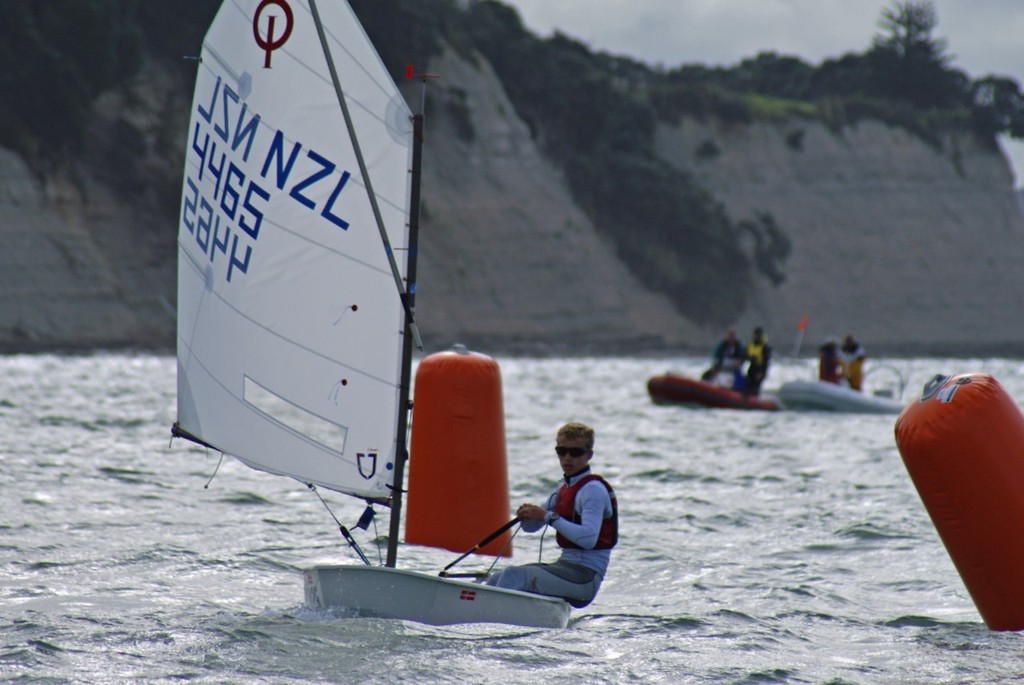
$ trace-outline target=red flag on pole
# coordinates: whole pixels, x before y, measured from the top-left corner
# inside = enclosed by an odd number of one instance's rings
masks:
[[[804,315],[800,320],[798,324],[796,337],[794,345],[793,357],[798,357],[806,327],[809,319],[809,315]]]

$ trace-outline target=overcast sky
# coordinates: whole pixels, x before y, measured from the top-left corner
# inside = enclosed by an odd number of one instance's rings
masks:
[[[811,64],[852,52],[863,52],[870,47],[882,10],[893,3],[881,0],[502,0],[518,10],[527,28],[546,38],[556,29],[586,44],[592,49],[627,55],[650,64],[669,67],[695,63],[729,66],[766,50],[800,57]],[[1024,0],[934,0],[939,22],[933,37],[946,39],[953,65],[974,78],[991,74],[1011,77],[1024,84]],[[1018,186],[1024,185],[1024,141],[1003,142],[1017,171]]]

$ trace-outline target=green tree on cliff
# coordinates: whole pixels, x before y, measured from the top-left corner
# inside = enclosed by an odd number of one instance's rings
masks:
[[[949,68],[951,59],[947,52],[947,40],[932,37],[939,22],[934,5],[930,0],[916,1],[896,1],[891,7],[883,9],[879,24],[884,32],[875,36],[872,47],[866,56],[872,73],[872,89],[877,95],[894,100],[905,100],[920,109],[957,107],[965,104],[968,80],[962,72]]]

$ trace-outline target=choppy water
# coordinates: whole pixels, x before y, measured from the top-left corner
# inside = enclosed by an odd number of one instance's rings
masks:
[[[300,568],[314,560],[354,561],[321,503],[299,483],[262,474],[227,459],[208,488],[218,457],[168,439],[174,415],[174,359],[115,354],[82,357],[12,356],[0,358],[0,680],[29,682],[506,683],[1008,683],[1024,679],[1024,651],[1019,633],[992,633],[984,627],[910,482],[893,442],[893,417],[784,412],[768,413],[657,407],[646,397],[645,378],[670,368],[699,374],[704,359],[500,359],[505,395],[511,501],[538,500],[553,486],[558,467],[551,448],[555,428],[569,418],[591,422],[598,431],[595,465],[617,486],[623,537],[597,602],[577,612],[564,632],[495,626],[432,627],[396,621],[342,618],[303,609]],[[981,371],[994,374],[1016,398],[1024,398],[1024,364],[1014,360],[891,360],[909,379],[908,395],[934,374]],[[403,557],[429,571],[455,558],[449,552],[409,547]],[[810,361],[777,363],[765,387],[811,375]],[[337,495],[328,501],[342,520],[353,524],[362,506]],[[518,536],[515,563],[536,558],[536,539]]]

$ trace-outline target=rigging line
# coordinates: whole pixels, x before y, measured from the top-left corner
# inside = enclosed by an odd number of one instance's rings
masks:
[[[169,449],[173,444],[173,440],[179,437],[190,441],[205,448],[205,451],[208,456],[210,448],[217,449],[208,443],[186,431],[182,429],[177,421],[171,426],[171,435],[169,443]],[[204,486],[204,489],[207,489],[218,473],[225,455],[224,451],[218,450],[220,457],[212,475]]]
[[[543,549],[544,539],[548,530],[549,526],[545,525],[539,542],[538,557],[538,563],[542,563],[543,557]]]
[[[224,458],[224,452],[220,452],[220,457],[213,473],[210,477],[206,484],[204,485],[204,489],[208,489],[210,485],[218,473]]]
[[[348,529],[340,522],[313,483],[306,483],[307,487],[314,492],[330,515],[338,526],[340,532],[349,545],[366,565],[371,565],[369,561]]]
[[[385,562],[384,558],[381,552],[381,545],[379,544],[380,536],[376,520],[376,515],[373,519],[374,533],[374,539],[376,543],[376,548],[377,548],[379,564],[383,566]]]
[[[507,549],[511,546],[513,540],[522,528],[521,525],[515,528],[506,544],[502,548],[494,558],[491,564],[487,569],[486,576],[490,576],[493,569],[497,563],[500,556],[502,556]]]
[[[471,554],[483,547],[520,522],[518,515],[487,536],[470,549],[462,554],[457,558],[446,566],[441,573],[442,575]]]
[[[511,546],[514,539],[522,529],[521,526],[517,526],[507,541],[498,552],[494,554],[494,559],[485,571],[479,571],[463,573],[450,573],[448,569],[463,558],[458,559],[439,573],[439,577],[446,578],[475,577],[479,583],[487,579],[492,573],[494,568],[498,562],[499,558],[503,556],[507,549]]]
[[[423,343],[414,319],[412,308],[388,237],[378,203],[352,121],[347,103],[333,59],[315,0],[308,0],[322,49],[324,53],[348,132],[368,196],[402,304],[405,311],[408,325],[418,349],[423,350]]]

